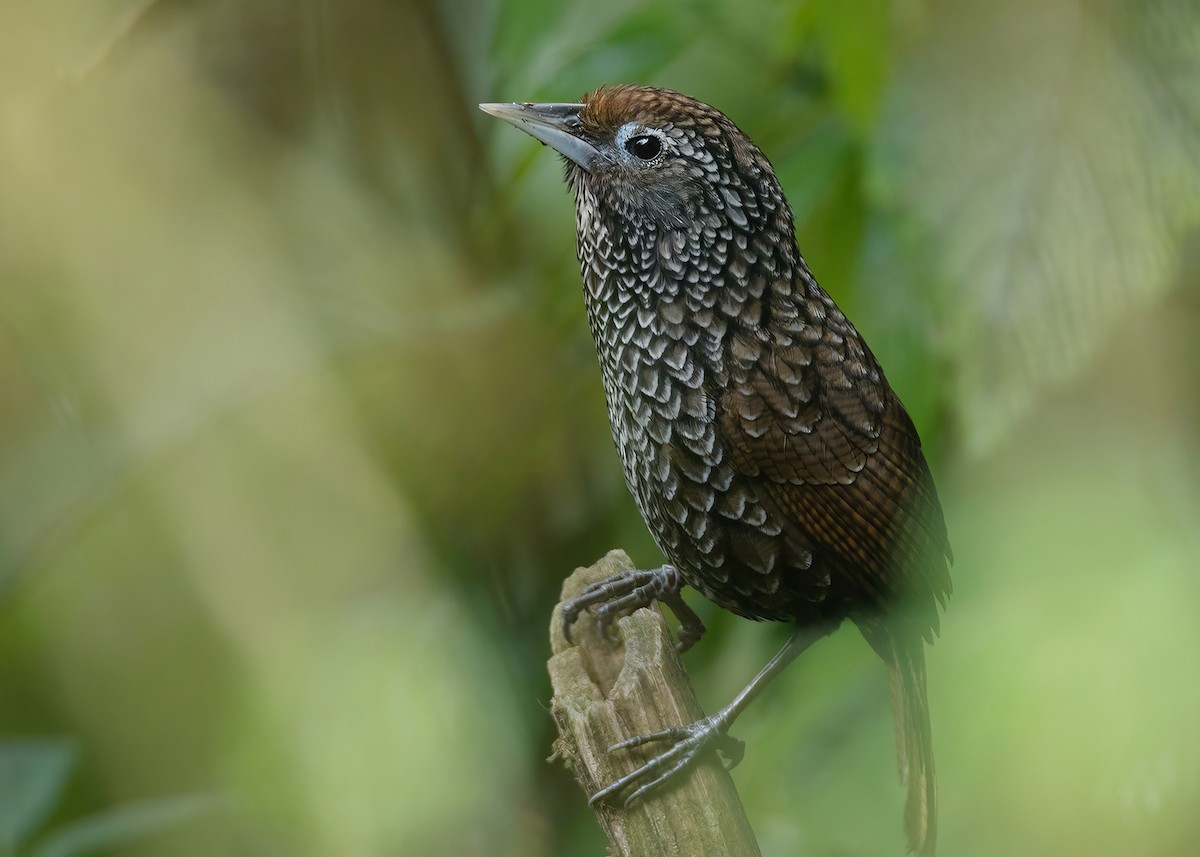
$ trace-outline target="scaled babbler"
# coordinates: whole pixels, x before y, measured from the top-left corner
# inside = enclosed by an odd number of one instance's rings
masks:
[[[768,159],[725,114],[691,97],[660,88],[627,85],[595,90],[578,103],[480,105],[561,153],[576,205],[578,247],[587,313],[600,362],[612,433],[629,488],[667,563],[656,569],[632,571],[596,584],[563,609],[567,630],[583,610],[594,610],[602,627],[610,628],[616,617],[658,599],[681,620],[680,649],[695,643],[705,628],[679,595],[689,584],[715,603],[747,618],[790,622],[797,630],[783,649],[726,708],[695,723],[623,741],[614,750],[660,741],[666,750],[591,798],[634,800],[688,766],[701,752],[733,745],[728,727],[763,686],[806,648],[850,618],[886,664],[891,685],[901,777],[907,785],[906,829],[911,850],[932,856],[936,842],[937,798],[923,647],[938,631],[938,607],[951,591],[948,567],[952,560],[943,515],[917,431],[865,341],[812,275],[798,249],[791,211]]]

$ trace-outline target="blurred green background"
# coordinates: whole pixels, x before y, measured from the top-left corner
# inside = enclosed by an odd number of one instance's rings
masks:
[[[547,625],[562,577],[620,545],[644,566],[660,560],[620,479],[580,296],[570,201],[552,153],[475,109],[476,101],[569,100],[605,81],[678,87],[723,109],[772,157],[796,214],[799,243],[815,273],[866,335],[925,437],[956,551],[955,594],[930,663],[945,855],[1196,855],[1200,845],[1200,5],[1192,0],[978,0],[486,2],[479,0],[49,0],[0,3],[0,855],[602,855],[604,844],[580,791],[549,755]],[[896,784],[884,670],[850,628],[805,655],[736,726],[749,751],[734,775],[766,856],[901,854],[902,789]],[[686,659],[707,708],[721,706],[777,648],[787,629],[742,621],[691,598],[712,630]]]

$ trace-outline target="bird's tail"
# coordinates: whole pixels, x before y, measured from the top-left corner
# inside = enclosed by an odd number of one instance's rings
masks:
[[[930,719],[926,688],[926,672],[923,640],[918,636],[913,639],[902,638],[883,625],[862,629],[868,641],[887,664],[896,739],[898,767],[901,780],[907,787],[905,826],[910,850],[921,857],[933,857],[936,848],[937,826],[937,789]]]

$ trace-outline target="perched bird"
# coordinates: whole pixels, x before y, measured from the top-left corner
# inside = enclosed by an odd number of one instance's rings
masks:
[[[791,211],[767,157],[729,118],[711,106],[672,90],[626,85],[592,91],[579,103],[484,104],[479,106],[560,152],[576,205],[578,248],[587,312],[599,359],[613,437],[632,496],[668,562],[659,568],[629,572],[595,585],[563,610],[567,627],[587,608],[608,628],[617,616],[657,600],[671,607],[681,622],[680,649],[693,644],[705,628],[679,595],[689,584],[715,603],[747,618],[791,622],[796,630],[787,644],[727,707],[695,723],[623,741],[614,750],[659,741],[666,750],[599,793],[591,800],[637,799],[711,749],[738,751],[728,727],[763,686],[807,647],[850,618],[888,667],[901,777],[907,783],[906,827],[910,849],[924,856],[935,852],[937,799],[923,647],[938,631],[938,607],[951,591],[948,566],[952,559],[939,500],[914,425],[862,337],[816,281],[798,250]]]

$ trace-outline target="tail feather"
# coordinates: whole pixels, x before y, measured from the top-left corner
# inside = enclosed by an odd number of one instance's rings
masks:
[[[924,645],[920,637],[912,641],[901,640],[884,628],[864,629],[866,638],[887,664],[900,779],[907,787],[905,826],[910,850],[921,857],[933,857],[936,848],[937,828],[937,787],[933,753],[931,726],[927,697]]]

